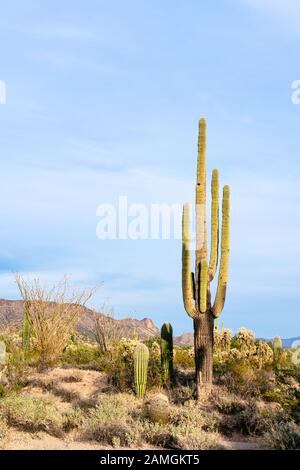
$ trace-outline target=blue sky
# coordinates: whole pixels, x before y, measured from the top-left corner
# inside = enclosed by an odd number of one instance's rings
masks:
[[[60,279],[64,273],[71,273],[74,284],[83,286],[104,282],[94,301],[95,307],[105,301],[114,307],[116,316],[150,317],[159,325],[166,320],[171,321],[177,334],[192,329],[191,321],[183,310],[181,295],[181,243],[177,240],[121,240],[101,241],[96,238],[96,209],[99,203],[116,203],[119,195],[127,195],[130,203],[181,203],[186,200],[193,201],[198,117],[206,116],[208,125],[208,171],[218,166],[223,184],[230,183],[232,194],[232,224],[230,274],[227,301],[222,315],[225,325],[235,330],[242,325],[254,329],[258,336],[292,336],[300,333],[299,285],[300,279],[300,208],[299,189],[300,107],[291,102],[291,82],[299,79],[300,27],[300,3],[295,0],[221,0],[215,4],[196,0],[176,1],[111,0],[57,1],[10,1],[1,6],[0,31],[0,79],[7,84],[7,104],[0,106],[1,169],[0,210],[0,298],[19,298],[11,271],[19,271],[30,278],[38,276],[50,282]]]

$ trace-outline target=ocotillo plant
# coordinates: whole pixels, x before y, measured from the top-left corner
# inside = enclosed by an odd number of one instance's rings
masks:
[[[170,323],[163,323],[161,330],[161,362],[164,380],[168,385],[172,381],[173,373],[173,331],[172,327]]]
[[[278,368],[279,364],[282,354],[282,350],[283,352],[281,337],[279,336],[275,336],[273,342],[273,350],[274,366]]]
[[[28,300],[25,300],[24,303],[23,321],[22,340],[22,345],[25,355],[27,355],[29,351],[30,345],[31,326],[30,321],[29,315],[30,303]]]
[[[206,121],[202,118],[199,122],[198,153],[196,191],[196,236],[195,259],[195,274],[191,273],[190,224],[190,207],[188,203],[184,204],[182,223],[182,284],[184,307],[189,316],[193,319],[194,325],[195,366],[196,372],[197,399],[206,398],[210,392],[212,383],[213,351],[213,339],[214,319],[218,318],[224,306],[227,285],[229,250],[229,224],[230,190],[228,185],[223,187],[222,215],[221,246],[220,263],[217,288],[214,303],[211,302],[210,285],[217,271],[219,250],[219,183],[218,170],[214,169],[212,173],[211,190],[211,241],[210,258],[208,262],[206,222]]]
[[[134,381],[136,394],[138,398],[142,398],[145,396],[147,381],[147,375],[149,356],[149,351],[146,345],[139,343],[136,347],[134,353]]]
[[[4,342],[5,341],[0,341],[0,365],[5,365],[6,363],[6,346]]]

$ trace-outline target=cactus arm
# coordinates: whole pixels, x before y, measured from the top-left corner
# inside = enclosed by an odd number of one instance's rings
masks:
[[[199,121],[198,148],[197,173],[196,192],[196,225],[197,229],[196,234],[196,265],[198,265],[201,259],[206,259],[207,255],[206,219],[206,124],[205,119],[201,118]]]
[[[200,311],[201,313],[205,313],[207,309],[207,292],[208,272],[208,264],[206,260],[205,259],[201,261],[200,276],[200,290],[199,288],[200,294]]]
[[[212,281],[215,275],[217,267],[218,259],[219,232],[219,181],[218,170],[214,169],[212,173],[211,188],[211,249],[210,253],[209,276],[209,280]]]
[[[186,311],[191,318],[196,318],[197,314],[194,301],[194,288],[192,280],[192,275],[190,269],[191,260],[190,239],[190,207],[188,203],[183,205],[182,228],[182,287],[184,306]]]
[[[212,312],[215,318],[219,316],[224,306],[228,276],[229,247],[230,227],[230,190],[229,186],[224,186],[223,191],[222,214],[222,224],[221,247],[221,256],[217,290],[215,299],[214,304],[212,308]]]

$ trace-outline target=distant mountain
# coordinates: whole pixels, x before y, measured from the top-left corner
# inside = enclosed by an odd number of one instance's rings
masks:
[[[114,321],[121,324],[124,337],[132,338],[135,334],[142,340],[160,335],[160,331],[150,318],[145,318],[141,320],[130,318]],[[16,329],[20,329],[22,325],[23,307],[23,301],[17,300],[12,300],[0,299],[0,327],[4,324],[8,324]],[[94,316],[94,312],[83,306],[78,325],[78,332],[87,336],[91,337],[91,330]],[[180,346],[190,346],[194,344],[193,332],[186,332],[181,335],[174,338],[174,344]],[[287,348],[292,346],[293,343],[298,341],[300,347],[300,336],[291,338],[282,339],[283,346]],[[268,339],[265,341],[273,341]],[[100,312],[98,315],[102,315]]]
[[[288,348],[293,347],[291,346],[298,347],[300,346],[300,336],[297,337],[289,338],[285,339],[282,339],[282,343],[283,347]],[[292,344],[295,343],[297,344]]]
[[[190,346],[194,344],[194,337],[193,333],[186,332],[179,336],[175,337],[174,338],[174,344],[178,345],[179,346]]]
[[[130,318],[126,319],[118,320],[113,320],[113,321],[121,324],[124,337],[132,338],[136,334],[138,338],[143,340],[160,334],[159,330],[150,318],[145,318],[141,320]],[[12,300],[0,299],[0,327],[4,325],[8,325],[14,329],[19,330],[22,326],[23,308],[24,302],[19,300]],[[91,310],[83,306],[78,325],[78,332],[87,336],[91,337],[91,331],[94,319],[95,313]],[[100,316],[104,314],[99,313]]]

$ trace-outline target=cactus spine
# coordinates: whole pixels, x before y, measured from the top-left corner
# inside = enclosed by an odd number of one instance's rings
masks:
[[[134,353],[134,381],[136,394],[138,398],[144,398],[146,390],[147,380],[147,375],[149,356],[149,351],[146,345],[139,343],[136,347]]]
[[[182,220],[182,286],[184,307],[189,316],[193,319],[194,327],[195,362],[196,373],[197,399],[205,398],[210,393],[212,382],[213,348],[213,339],[214,319],[218,318],[224,306],[228,276],[230,191],[229,186],[224,186],[223,191],[220,263],[215,301],[211,302],[210,284],[213,280],[217,271],[219,254],[219,178],[217,169],[213,169],[211,184],[211,239],[210,258],[208,263],[206,220],[206,121],[202,118],[199,122],[198,151],[196,191],[196,239],[195,262],[195,274],[191,273],[190,228],[190,207],[188,203],[184,204]]]
[[[172,381],[173,373],[173,331],[172,327],[170,323],[163,323],[161,330],[161,362],[163,373],[165,383],[169,383]]]

